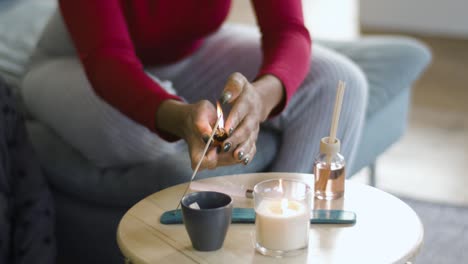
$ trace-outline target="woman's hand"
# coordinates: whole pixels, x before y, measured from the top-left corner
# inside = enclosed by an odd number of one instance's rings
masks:
[[[260,123],[264,121],[275,107],[282,103],[284,96],[284,90],[281,81],[273,75],[266,75],[251,83],[240,73],[234,73],[228,79],[221,99],[222,103],[229,103],[233,105],[225,124],[225,129],[229,132],[229,136],[224,142],[221,152],[217,157],[216,166],[222,166],[242,162],[246,165],[252,160],[256,153],[256,142],[260,128]]]
[[[229,103],[233,105],[225,124],[225,129],[229,132],[229,136],[224,142],[220,151],[213,148],[209,150],[200,166],[200,170],[235,164],[242,162],[246,165],[252,160],[256,152],[256,142],[261,122],[265,120],[273,109],[283,101],[283,88],[280,80],[271,75],[264,76],[251,84],[241,73],[234,73],[228,79],[223,94],[223,103]],[[212,132],[212,128],[217,120],[216,108],[208,101],[203,100],[193,104],[188,104],[173,100],[167,100],[161,104],[156,115],[156,126],[160,131],[167,132],[182,138],[187,142],[193,170],[198,164],[207,141]]]
[[[156,115],[156,126],[160,131],[167,132],[182,138],[187,142],[189,149],[189,153],[193,170],[198,164],[207,141],[212,132],[212,126],[217,122],[217,116],[215,108],[209,101],[205,100],[200,101],[194,104],[189,104],[173,100],[167,100],[162,103],[159,108]],[[216,150],[212,149],[208,152],[200,166],[200,170],[207,168],[211,169],[217,167],[217,161]]]

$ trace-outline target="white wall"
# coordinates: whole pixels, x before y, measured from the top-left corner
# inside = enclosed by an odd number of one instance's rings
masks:
[[[305,24],[311,33],[313,39],[343,40],[356,38],[359,34],[358,4],[359,0],[302,0]]]
[[[379,29],[384,29],[433,35],[464,37],[468,37],[468,0],[360,0],[360,10],[361,24],[365,27]]]

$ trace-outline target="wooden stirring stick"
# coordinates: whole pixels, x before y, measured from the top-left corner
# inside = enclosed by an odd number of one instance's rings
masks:
[[[343,97],[345,89],[345,83],[340,80],[338,84],[338,88],[336,96],[334,109],[332,119],[331,127],[330,131],[330,135],[328,139],[328,143],[331,144],[335,143],[338,126],[341,109]],[[316,189],[325,190],[331,173],[331,162],[332,156],[327,154],[326,168],[323,170],[325,173],[321,175],[316,183],[317,187]]]

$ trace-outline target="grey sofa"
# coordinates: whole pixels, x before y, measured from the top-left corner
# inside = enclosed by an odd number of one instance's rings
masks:
[[[170,185],[157,180],[158,171],[172,171],[172,175],[184,175],[185,171],[180,171],[179,157],[173,157],[163,161],[126,168],[112,169],[98,169],[45,126],[32,118],[28,118],[27,125],[30,136],[53,192],[56,210],[56,230],[58,245],[58,263],[123,263],[115,238],[115,232],[120,219],[127,209],[144,197],[158,190]],[[388,38],[393,45],[368,39],[350,43],[323,42],[323,44],[345,53],[363,69],[369,81],[369,96],[365,126],[354,167],[349,168],[348,176],[367,166],[374,167],[377,158],[404,133],[411,94],[410,86],[430,60],[430,52],[416,40]],[[19,86],[21,77],[25,70],[27,59],[32,50],[47,19],[51,15],[55,5],[54,1],[20,0],[22,1],[0,0],[0,75],[4,76],[14,85]],[[277,136],[273,131],[266,131],[260,136],[258,145],[267,153],[274,153],[278,143]],[[371,59],[374,53],[388,51],[389,59],[379,63]],[[229,167],[212,172],[205,172],[201,177],[230,174]],[[253,162],[250,166],[255,171],[266,170]],[[273,160],[274,156],[270,155],[267,159]],[[187,180],[180,177],[179,182]]]

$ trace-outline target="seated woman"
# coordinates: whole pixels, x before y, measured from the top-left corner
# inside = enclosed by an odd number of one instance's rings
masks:
[[[338,80],[344,80],[346,87],[338,135],[342,142],[342,152],[350,164],[353,160],[364,117],[367,94],[367,82],[362,72],[350,59],[319,45],[313,45],[304,23],[300,0],[286,1],[252,0],[261,33],[251,27],[223,25],[230,7],[230,0],[204,1],[145,1],[93,0],[69,1],[61,0],[59,12],[50,21],[34,55],[30,69],[24,80],[22,92],[28,109],[86,157],[100,167],[126,166],[159,160],[178,152],[190,162],[180,164],[187,167],[187,171],[199,161],[204,145],[203,138],[210,134],[217,117],[214,102],[221,97],[231,110],[225,114],[225,128],[230,134],[219,150],[211,149],[203,160],[201,169],[240,164],[233,172],[242,173],[268,167],[270,171],[312,172],[313,156],[318,152],[320,139],[328,134]],[[256,145],[260,130],[267,127],[278,132],[281,140],[273,162],[261,158],[263,145]],[[160,171],[158,176],[168,181],[174,176]],[[271,163],[249,166],[254,160]]]
[[[0,77],[0,263],[41,263],[46,264],[55,263],[54,217],[53,202],[47,185],[28,139],[21,114],[17,111],[16,104],[12,93],[4,81]]]

